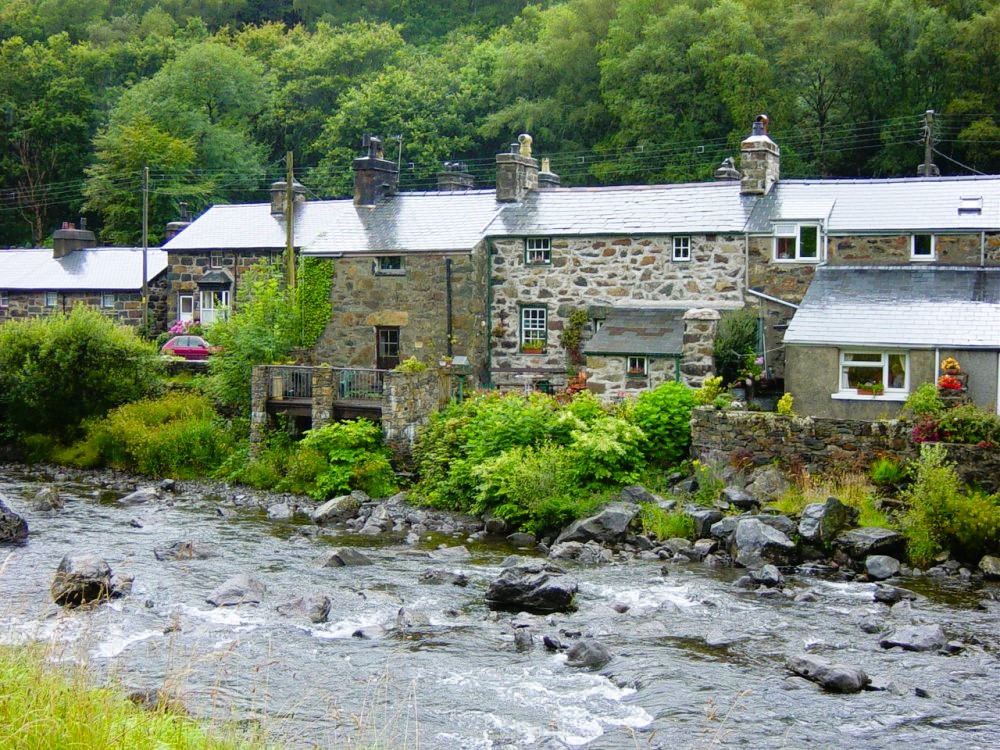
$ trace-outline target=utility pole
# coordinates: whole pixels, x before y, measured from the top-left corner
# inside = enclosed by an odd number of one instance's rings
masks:
[[[148,232],[149,210],[149,167],[145,166],[143,172],[142,231],[142,312],[143,326],[148,336],[149,330],[148,307]]]
[[[285,203],[286,237],[287,284],[289,289],[294,289],[296,285],[294,242],[294,194],[293,183],[294,179],[293,160],[293,151],[288,151],[286,157],[286,199]]]
[[[926,110],[924,117],[924,161],[919,166],[917,171],[919,175],[926,177],[940,176],[940,170],[938,166],[933,163],[934,123],[935,110]]]

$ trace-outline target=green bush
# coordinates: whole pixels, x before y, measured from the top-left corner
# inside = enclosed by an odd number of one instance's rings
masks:
[[[613,417],[605,417],[587,426],[572,431],[570,444],[567,449],[572,459],[574,480],[581,487],[600,485],[622,485],[634,483],[639,477],[645,465],[645,460],[642,450],[645,438],[641,429],[621,419]]]
[[[65,438],[77,437],[84,419],[103,416],[117,406],[152,395],[158,389],[162,366],[153,346],[141,340],[132,329],[116,324],[95,310],[78,305],[67,315],[60,314],[23,321],[9,321],[0,327],[0,438],[14,439],[29,433],[53,434]]]
[[[926,565],[939,553],[946,550],[956,557],[975,563],[984,553],[994,553],[1000,550],[1000,506],[997,496],[974,491],[968,493],[963,486],[953,464],[947,461],[945,447],[939,444],[927,444],[922,446],[920,459],[916,462],[914,483],[900,494],[907,507],[902,520],[907,539],[909,557],[916,565]]]
[[[712,405],[722,394],[722,386],[723,380],[722,376],[711,376],[705,378],[703,385],[694,392],[695,403],[700,406]]]
[[[682,383],[667,382],[652,390],[644,392],[637,398],[632,419],[642,430],[646,438],[644,453],[652,461],[664,466],[676,465],[687,456],[691,438],[690,429],[691,414],[695,401],[692,389]]]
[[[640,519],[644,533],[653,534],[657,539],[662,540],[674,538],[682,538],[694,541],[696,531],[694,519],[682,511],[678,510],[667,510],[653,503],[644,503],[641,508]]]
[[[901,462],[896,459],[888,457],[881,457],[871,464],[869,475],[872,481],[877,485],[883,487],[896,487],[902,484],[907,478],[907,469]]]
[[[378,425],[363,419],[332,423],[316,429],[308,431],[296,450],[297,458],[291,462],[297,475],[294,480],[300,481],[314,469],[319,469],[308,495],[320,501],[358,488],[373,497],[383,497],[396,492],[397,486],[388,451],[382,444],[382,432]]]
[[[713,354],[716,372],[721,375],[727,384],[738,380],[747,352],[756,352],[758,335],[758,320],[756,308],[745,307],[738,310],[727,311],[721,316],[714,343]]]
[[[1000,441],[1000,419],[996,414],[980,409],[970,403],[943,411],[936,419],[935,427],[941,441],[955,443],[997,445]]]
[[[914,390],[907,398],[901,410],[903,414],[920,419],[937,416],[944,410],[945,406],[939,395],[936,383],[923,383]]]

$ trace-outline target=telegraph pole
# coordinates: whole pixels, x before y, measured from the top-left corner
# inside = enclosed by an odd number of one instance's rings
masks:
[[[924,161],[918,168],[918,174],[927,177],[940,176],[940,170],[938,166],[933,163],[934,123],[935,110],[926,110],[924,117]]]
[[[286,237],[287,284],[289,289],[294,289],[296,285],[296,278],[294,244],[294,196],[293,183],[294,179],[293,160],[293,151],[288,151],[286,157],[287,172],[286,177],[286,198],[285,203]]]
[[[148,308],[148,231],[149,209],[149,166],[143,168],[142,229],[142,307],[143,325],[146,330],[147,336],[149,331]]]

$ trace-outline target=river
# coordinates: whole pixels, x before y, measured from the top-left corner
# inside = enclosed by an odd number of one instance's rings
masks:
[[[918,592],[917,601],[893,610],[872,602],[873,585],[791,575],[787,584],[793,593],[814,592],[805,602],[734,587],[740,572],[683,564],[631,560],[595,567],[566,566],[580,584],[577,612],[544,616],[491,612],[482,600],[511,547],[468,543],[472,559],[447,564],[431,558],[436,546],[466,540],[433,538],[411,546],[396,538],[358,539],[306,524],[270,522],[256,509],[220,516],[218,498],[181,491],[168,502],[123,508],[99,478],[55,478],[67,506],[60,511],[32,512],[29,500],[48,478],[22,466],[0,466],[0,495],[30,523],[30,541],[23,547],[0,547],[0,638],[8,643],[40,638],[61,658],[85,661],[98,675],[111,676],[130,689],[166,688],[199,717],[250,722],[289,748],[491,749],[524,748],[903,748],[1000,748],[996,702],[1000,680],[1000,593],[996,584],[922,579],[895,581]],[[132,594],[92,609],[62,610],[50,602],[48,586],[63,554],[73,551],[98,552],[116,572],[135,575]],[[886,689],[839,696],[790,678],[783,665],[789,656],[806,652],[862,667]],[[857,624],[867,614],[882,620],[886,628],[912,621],[938,623],[965,648],[956,655],[885,650]],[[570,644],[582,634],[598,638],[614,655],[600,671],[569,668],[564,657],[541,646],[544,634]],[[204,598],[217,585],[238,572],[252,574],[268,586],[262,605],[214,609]],[[275,606],[306,594],[324,594],[333,601],[328,623],[278,614]],[[161,563],[151,550],[182,539],[217,545],[218,558]],[[318,569],[313,562],[324,550],[363,544],[374,566]],[[467,587],[421,583],[420,574],[430,567],[465,571]],[[401,606],[427,614],[431,625],[407,629],[395,627]],[[514,644],[512,620],[531,627],[536,647],[520,651]]]

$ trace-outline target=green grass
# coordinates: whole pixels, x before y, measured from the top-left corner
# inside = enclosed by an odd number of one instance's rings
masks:
[[[263,743],[254,739],[239,738],[219,726],[214,734],[193,719],[167,710],[144,710],[134,706],[118,690],[90,685],[85,669],[78,667],[65,671],[46,662],[44,651],[38,647],[4,647],[0,648],[0,750],[53,750],[67,748],[86,750],[153,750],[197,748],[207,750],[234,750],[238,748],[264,748]]]
[[[899,524],[878,507],[878,494],[866,474],[855,472],[846,472],[816,478],[807,474],[802,477],[769,507],[783,514],[799,515],[806,506],[813,503],[823,503],[830,497],[835,497],[845,504],[859,511],[858,525],[891,528],[899,528]]]
[[[642,504],[640,519],[644,533],[653,533],[659,541],[674,538],[681,538],[693,540],[695,535],[695,527],[694,520],[682,511],[668,511],[661,507],[652,503]]]

